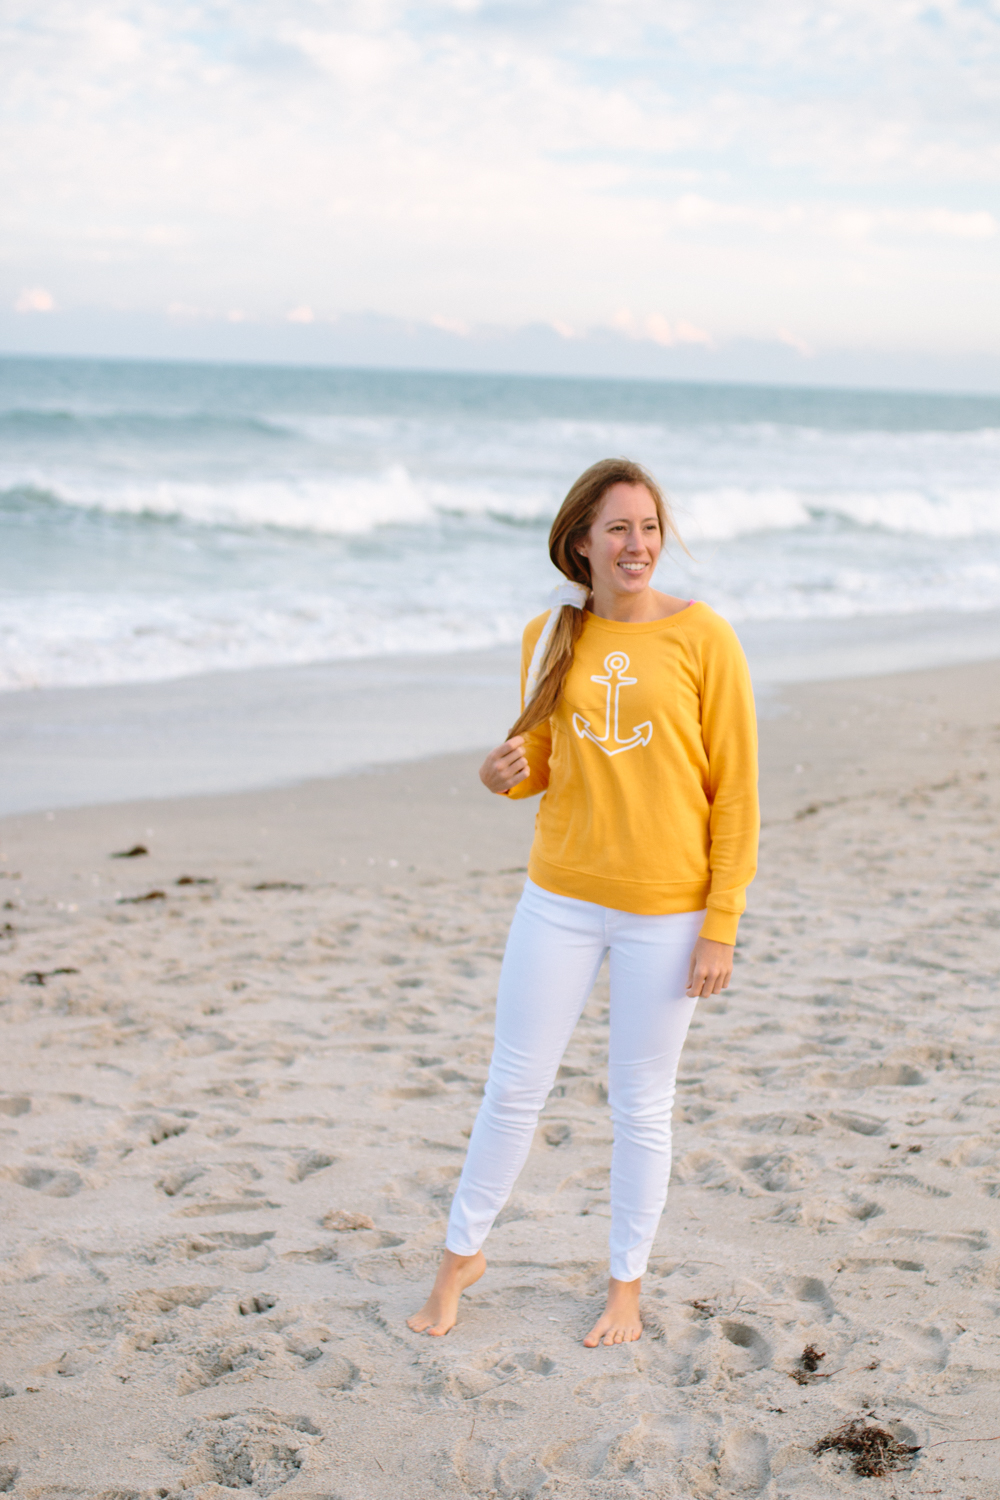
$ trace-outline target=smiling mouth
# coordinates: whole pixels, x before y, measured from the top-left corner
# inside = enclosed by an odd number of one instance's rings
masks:
[[[620,562],[616,565],[627,573],[637,574],[645,570],[648,565],[646,562]]]

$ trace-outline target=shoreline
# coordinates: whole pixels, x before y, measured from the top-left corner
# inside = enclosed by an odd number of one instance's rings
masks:
[[[59,899],[102,900],[113,887],[166,879],[175,864],[229,871],[254,870],[266,879],[355,881],[437,878],[526,866],[536,800],[510,803],[485,793],[477,774],[484,750],[477,747],[259,788],[103,802],[0,816],[0,865],[33,872],[41,890],[59,891]],[[782,822],[859,796],[938,780],[942,753],[948,755],[949,775],[977,771],[989,764],[989,735],[1000,714],[1000,660],[880,676],[777,686],[765,696],[760,721],[760,787],[763,824]],[[496,714],[498,675],[463,673],[446,682],[449,694],[461,679],[476,685],[474,738],[487,714]],[[151,858],[107,864],[108,855],[141,842],[151,846]],[[402,680],[414,697],[422,690],[423,678]]]
[[[38,810],[277,788],[488,747],[502,739],[515,712],[520,649],[513,646],[441,655],[384,657],[218,672],[156,682],[0,692],[0,816]],[[739,629],[754,679],[761,722],[783,712],[787,692],[829,682],[834,693],[849,691],[842,684],[940,668],[951,670],[1000,658],[999,611],[978,614],[865,617],[842,620],[745,622]]]

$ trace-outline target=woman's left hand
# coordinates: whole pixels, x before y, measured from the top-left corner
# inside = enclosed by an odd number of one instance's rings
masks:
[[[734,946],[699,936],[696,942],[690,960],[687,995],[696,998],[706,997],[719,993],[728,987],[732,975]]]

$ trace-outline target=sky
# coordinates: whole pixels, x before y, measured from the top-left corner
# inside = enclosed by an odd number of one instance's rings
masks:
[[[888,380],[1000,389],[1000,0],[512,0],[366,1],[308,0],[2,0],[0,33],[0,349],[297,358],[654,373]]]

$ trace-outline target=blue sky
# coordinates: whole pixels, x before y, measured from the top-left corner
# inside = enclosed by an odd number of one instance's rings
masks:
[[[364,337],[365,320],[444,339],[460,365],[464,350],[517,346],[518,330],[548,328],[552,350],[631,350],[637,360],[699,358],[724,374],[727,350],[751,345],[784,349],[807,369],[849,355],[863,375],[865,361],[1000,362],[1000,0],[951,0],[935,6],[898,0],[696,0],[590,0],[500,4],[218,0],[7,0],[0,21],[0,214],[0,338],[9,349],[68,338],[74,326],[99,344],[103,327],[140,342],[161,325],[223,350],[237,327],[261,339]]]

